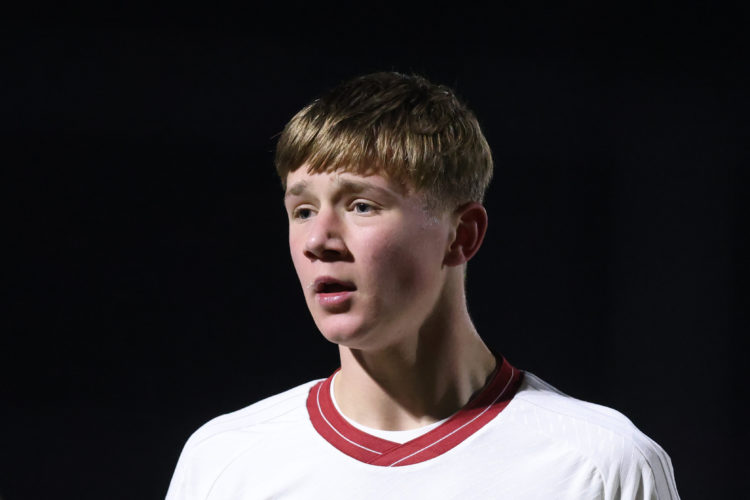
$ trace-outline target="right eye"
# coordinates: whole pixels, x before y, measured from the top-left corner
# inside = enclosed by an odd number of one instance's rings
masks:
[[[299,219],[303,220],[307,219],[311,217],[313,213],[312,209],[305,207],[300,207],[296,209],[295,209],[292,214],[294,219]]]

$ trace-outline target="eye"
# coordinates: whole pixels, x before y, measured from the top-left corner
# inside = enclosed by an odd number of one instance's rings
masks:
[[[375,211],[375,207],[368,203],[362,201],[353,203],[353,211],[358,214],[367,214],[371,213]]]
[[[299,207],[294,210],[292,214],[292,218],[296,219],[305,220],[310,218],[313,214],[312,209],[305,207]]]

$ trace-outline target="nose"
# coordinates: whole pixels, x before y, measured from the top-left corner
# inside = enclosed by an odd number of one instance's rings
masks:
[[[334,210],[328,209],[321,209],[315,217],[308,222],[309,231],[305,243],[304,252],[305,256],[311,260],[333,261],[338,260],[345,259],[349,253],[344,241],[342,234],[342,222]]]

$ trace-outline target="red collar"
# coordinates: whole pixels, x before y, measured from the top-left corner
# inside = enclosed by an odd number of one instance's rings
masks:
[[[400,466],[416,464],[441,455],[462,442],[489,422],[507,406],[516,392],[522,378],[522,372],[514,368],[504,358],[498,357],[500,366],[488,384],[459,411],[442,424],[429,432],[403,444],[395,443],[369,434],[351,425],[337,412],[330,395],[330,385],[334,375],[316,384],[311,388],[307,400],[307,408],[312,424],[319,434],[340,451],[356,459],[369,464],[383,466]]]

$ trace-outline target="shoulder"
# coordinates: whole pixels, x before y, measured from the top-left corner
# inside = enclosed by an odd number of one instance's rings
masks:
[[[570,396],[560,391],[531,373],[525,372],[523,381],[514,399],[525,404],[526,410],[548,418],[575,423],[603,432],[625,437],[636,438],[643,435],[630,420],[617,410],[600,405],[580,400]]]
[[[669,456],[658,444],[641,431],[623,414],[611,408],[573,398],[561,392],[527,371],[522,384],[513,400],[511,415],[513,419],[523,423],[525,429],[557,447],[565,449],[591,464],[597,471],[605,485],[622,490],[630,488],[652,489],[655,498],[678,498],[674,483],[672,466]]]
[[[219,416],[207,422],[192,434],[186,444],[186,448],[199,446],[204,442],[222,434],[238,432],[250,431],[255,427],[272,423],[304,407],[306,399],[310,389],[318,380],[314,380],[264,399],[239,410]]]
[[[167,498],[204,498],[202,494],[224,470],[240,457],[249,453],[266,458],[274,449],[283,448],[285,442],[292,441],[309,426],[306,407],[306,401],[310,388],[319,380],[314,380],[267,398],[236,411],[216,417],[203,425],[192,434],[183,448],[171,481]]]

